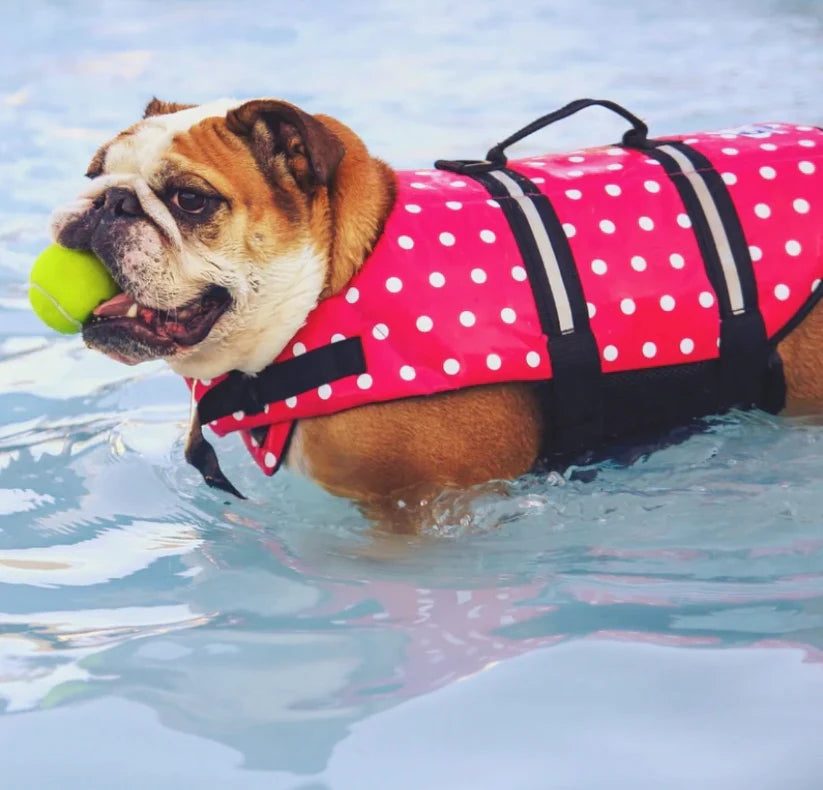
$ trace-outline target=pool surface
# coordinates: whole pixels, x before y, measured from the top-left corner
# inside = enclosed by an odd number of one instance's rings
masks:
[[[823,418],[735,414],[709,422],[704,431],[631,464],[602,463],[586,483],[568,476],[534,477],[438,501],[435,524],[420,538],[373,536],[355,508],[287,472],[265,480],[233,437],[218,442],[223,468],[250,500],[232,501],[208,489],[181,457],[188,398],[183,383],[158,363],[126,368],[44,329],[27,308],[25,281],[32,258],[46,243],[49,211],[74,195],[96,146],[136,120],[150,97],[197,102],[224,96],[277,96],[343,118],[382,157],[400,167],[428,166],[435,157],[475,157],[516,128],[571,99],[587,95],[618,100],[647,119],[656,135],[773,120],[823,124],[823,8],[817,0],[629,0],[394,2],[66,2],[5,3],[0,31],[0,683],[0,760],[3,788],[288,788],[292,790],[493,790],[717,788],[817,790],[823,777]],[[522,143],[518,154],[617,140],[622,125],[602,111],[593,111]]]

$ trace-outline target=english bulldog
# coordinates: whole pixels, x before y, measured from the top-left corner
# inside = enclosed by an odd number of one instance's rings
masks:
[[[195,106],[152,100],[142,119],[99,148],[88,168],[89,185],[76,202],[55,211],[52,222],[53,241],[70,248],[93,251],[108,268],[124,293],[99,307],[82,331],[85,344],[129,365],[160,358],[196,388],[230,375],[253,379],[280,357],[298,358],[296,336],[322,305],[350,304],[357,290],[352,285],[379,244],[390,245],[384,257],[403,254],[414,241],[406,236],[384,239],[387,220],[395,211],[421,212],[418,203],[399,204],[398,174],[370,153],[356,133],[333,117],[310,113],[282,100],[221,101]],[[541,380],[482,380],[475,386],[452,389],[437,387],[425,397],[410,395],[343,407],[293,421],[283,462],[332,492],[377,509],[399,500],[420,501],[444,489],[515,478],[531,470],[546,450],[546,412]],[[823,310],[812,305],[775,345],[785,384],[785,407],[793,410],[823,401]],[[605,195],[619,195],[620,150],[603,150],[603,189]],[[638,338],[638,359],[647,369],[655,366],[656,343]],[[587,263],[583,286],[607,267],[605,254]],[[478,287],[492,276],[490,265],[465,270]],[[602,365],[612,364],[618,348],[598,338]],[[636,254],[630,261],[635,273],[657,264]],[[699,340],[683,337],[675,353],[690,354]],[[593,324],[607,308],[588,302],[588,320]],[[500,355],[481,351],[489,371],[501,365]],[[195,418],[193,456],[203,452],[199,424]],[[581,189],[567,188],[559,200],[580,201]],[[398,278],[387,278],[385,299],[400,290]],[[565,222],[563,230],[573,245],[583,234]],[[219,483],[222,477],[211,455],[203,463]],[[646,181],[646,191],[654,192],[663,173],[657,162],[656,181]],[[683,257],[673,253],[665,266],[676,272]],[[365,369],[350,380],[370,384],[373,376]],[[410,365],[402,365],[399,376],[421,378]],[[631,298],[616,301],[624,313],[635,309]],[[416,327],[424,334],[432,319],[420,315]],[[609,219],[598,226],[608,250]],[[501,230],[484,229],[483,243],[500,236]],[[466,310],[459,312],[462,327],[476,318]],[[264,439],[251,428],[250,443],[258,448]],[[514,323],[514,309],[503,310],[501,321]],[[642,216],[638,235],[656,220]],[[526,279],[507,258],[514,280]],[[540,349],[522,357],[536,365]],[[419,183],[422,194],[432,173],[424,173]],[[670,296],[659,304],[664,313],[675,300]],[[491,212],[501,201],[485,194]],[[260,451],[260,465],[276,455]],[[534,168],[531,184],[545,182]],[[450,184],[467,184],[452,172]],[[443,232],[439,243],[448,245],[451,234]],[[561,322],[563,304],[553,305]],[[821,262],[823,247],[812,253]]]

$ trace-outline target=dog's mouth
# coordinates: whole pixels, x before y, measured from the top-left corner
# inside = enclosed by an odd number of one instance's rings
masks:
[[[232,304],[231,296],[225,288],[211,285],[203,294],[173,310],[165,311],[141,305],[124,292],[98,306],[83,327],[83,337],[87,344],[122,362],[133,364],[152,358],[173,356],[182,349],[196,345],[204,340],[220,318]]]

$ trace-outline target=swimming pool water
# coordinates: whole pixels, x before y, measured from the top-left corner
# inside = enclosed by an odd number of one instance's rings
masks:
[[[26,308],[25,281],[32,257],[46,242],[49,210],[74,194],[95,147],[139,117],[149,97],[195,102],[223,96],[275,95],[345,119],[381,157],[400,167],[426,166],[437,157],[475,156],[532,118],[583,94],[619,100],[644,117],[658,134],[768,120],[822,123],[823,15],[816,0],[575,1],[496,3],[486,0],[397,2],[74,2],[4,5],[0,38],[0,592],[0,763],[7,788],[415,788],[820,788],[823,774],[823,419],[732,413],[680,444],[645,456],[629,467],[604,462],[590,482],[536,476],[437,502],[437,523],[419,538],[372,535],[354,507],[285,472],[272,481],[258,475],[233,439],[218,442],[224,468],[250,499],[239,503],[209,491],[181,456],[187,401],[184,385],[158,363],[125,368],[43,329]],[[522,145],[523,153],[612,141],[622,128],[604,113],[594,111]]]

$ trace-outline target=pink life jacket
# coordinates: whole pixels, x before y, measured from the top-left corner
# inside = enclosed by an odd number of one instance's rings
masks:
[[[397,172],[397,200],[372,253],[344,291],[321,302],[274,362],[254,378],[235,372],[210,381],[188,381],[201,418],[219,435],[239,431],[260,469],[271,475],[283,461],[294,422],[372,403],[503,382],[540,381],[546,410],[548,454],[573,453],[642,430],[664,427],[735,406],[781,410],[786,392],[775,346],[818,300],[823,269],[823,129],[774,122],[648,141],[643,123],[622,110],[636,124],[622,144],[506,162],[500,143],[483,162],[437,162],[438,169]]]

